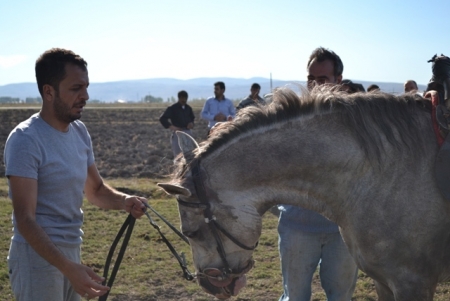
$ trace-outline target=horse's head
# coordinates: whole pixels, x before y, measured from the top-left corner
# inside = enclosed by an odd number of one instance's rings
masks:
[[[221,299],[225,299],[238,294],[239,290],[246,285],[246,274],[253,266],[252,254],[261,233],[261,217],[255,208],[245,203],[240,195],[231,190],[226,190],[215,191],[208,183],[207,175],[208,171],[204,169],[196,158],[190,164],[186,165],[182,176],[178,177],[174,183],[157,184],[169,194],[176,196],[178,202],[182,232],[189,240],[191,246],[198,282],[205,291]],[[185,158],[192,157],[192,152],[199,146],[189,135],[178,132],[179,141]]]

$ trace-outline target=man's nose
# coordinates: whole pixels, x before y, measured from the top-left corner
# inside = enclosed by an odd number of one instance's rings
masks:
[[[89,96],[87,88],[85,89],[83,89],[83,91],[81,95],[79,96],[85,101],[87,101],[89,98]]]

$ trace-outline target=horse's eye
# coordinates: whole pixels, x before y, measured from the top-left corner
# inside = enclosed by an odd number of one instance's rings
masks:
[[[191,238],[191,239],[196,237],[198,233],[198,231],[182,231],[183,235],[184,235],[189,238]]]

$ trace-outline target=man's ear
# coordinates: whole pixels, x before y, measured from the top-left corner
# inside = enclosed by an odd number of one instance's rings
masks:
[[[336,84],[341,84],[343,76],[341,75],[340,75],[336,77]]]
[[[56,94],[56,92],[54,88],[50,85],[49,84],[45,84],[43,87],[43,101],[52,101],[54,98]]]

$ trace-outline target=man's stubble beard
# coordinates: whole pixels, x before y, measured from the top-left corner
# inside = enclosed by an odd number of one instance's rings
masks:
[[[56,92],[56,97],[53,103],[53,107],[55,114],[56,118],[60,121],[64,122],[65,123],[70,123],[81,118],[81,114],[79,115],[74,115],[70,113],[70,112],[72,108],[65,104],[61,99],[59,93],[59,91]]]

